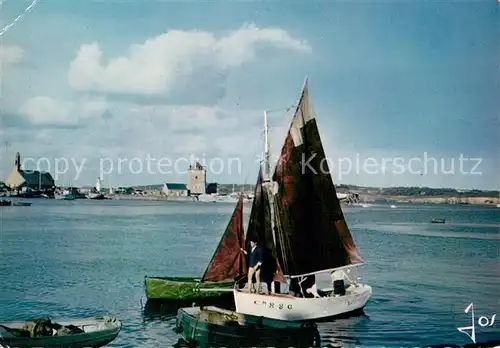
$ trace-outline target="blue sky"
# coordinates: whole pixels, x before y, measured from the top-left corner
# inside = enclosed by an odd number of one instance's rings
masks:
[[[48,158],[53,172],[56,158],[68,158],[69,173],[57,177],[59,184],[85,185],[94,183],[104,164],[104,185],[151,184],[165,181],[184,182],[185,175],[163,165],[164,174],[159,173],[157,162],[150,160],[149,174],[146,169],[146,158],[168,158],[172,164],[179,158],[200,157],[213,164],[208,181],[234,183],[255,183],[258,167],[255,159],[262,147],[263,110],[281,110],[270,114],[272,155],[278,155],[292,113],[283,110],[296,103],[304,76],[308,76],[311,99],[328,156],[334,164],[334,182],[372,186],[421,186],[499,189],[500,153],[499,91],[498,68],[499,47],[498,6],[493,1],[445,2],[373,1],[344,2],[326,1],[222,1],[210,3],[199,1],[87,1],[40,0],[32,10],[1,36],[0,61],[2,72],[1,174],[4,178],[12,169],[14,153],[18,150],[23,158]],[[0,12],[0,27],[4,27],[32,2],[6,0]],[[380,164],[386,158],[385,172],[378,166],[362,169],[367,157]],[[395,172],[390,160],[398,157],[405,163],[405,171]],[[239,157],[241,174],[234,162],[229,174],[229,158]],[[436,158],[437,168],[429,161],[426,173],[422,161],[429,157]],[[220,157],[225,168],[221,171],[219,164],[210,159]],[[84,159],[82,170],[77,177],[74,165],[80,166]],[[118,158],[125,158],[118,173]],[[467,159],[460,170],[459,157]],[[360,159],[361,167],[356,170],[356,158]],[[351,160],[351,171],[345,168]]]

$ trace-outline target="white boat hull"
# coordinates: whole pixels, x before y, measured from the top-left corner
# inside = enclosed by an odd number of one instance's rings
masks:
[[[87,194],[86,198],[88,199],[99,200],[103,199],[106,197],[101,193],[91,193]]]
[[[54,199],[55,198],[57,200],[73,200],[76,198],[72,195],[55,195]]]
[[[289,321],[303,321],[324,319],[345,314],[359,310],[364,307],[371,296],[372,290],[371,286],[363,284],[359,284],[356,286],[352,285],[346,289],[346,294],[341,296],[334,295],[330,296],[309,298],[296,297],[286,294],[271,294],[267,295],[251,293],[247,292],[247,289],[234,289],[234,297],[236,308],[236,312],[251,315]]]

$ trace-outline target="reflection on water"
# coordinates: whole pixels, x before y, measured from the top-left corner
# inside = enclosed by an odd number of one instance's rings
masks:
[[[143,316],[145,321],[162,320],[168,320],[176,317],[178,309],[183,307],[187,307],[191,305],[190,303],[182,303],[171,301],[173,302],[167,301],[163,302],[159,301],[147,301],[143,309]]]

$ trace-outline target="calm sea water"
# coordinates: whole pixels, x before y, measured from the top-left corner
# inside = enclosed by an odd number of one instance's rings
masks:
[[[110,314],[118,316],[123,321],[123,330],[110,347],[169,347],[178,341],[173,329],[175,318],[146,319],[140,303],[144,298],[143,275],[201,275],[213,252],[234,208],[232,204],[119,201],[70,201],[34,200],[32,207],[0,207],[0,320],[22,319],[41,316],[62,317],[77,317]],[[412,347],[443,343],[468,344],[472,340],[456,328],[471,325],[471,316],[463,311],[470,303],[474,303],[477,341],[500,339],[499,317],[493,327],[481,327],[476,323],[479,317],[500,313],[499,296],[500,209],[493,207],[436,205],[400,205],[395,209],[381,205],[368,208],[354,207],[345,209],[347,220],[366,263],[362,270],[363,281],[373,286],[373,296],[366,307],[364,315],[319,325],[322,346],[341,344],[346,347]],[[446,217],[447,224],[429,224],[434,217]]]

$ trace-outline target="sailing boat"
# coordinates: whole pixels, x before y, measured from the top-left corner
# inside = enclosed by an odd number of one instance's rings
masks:
[[[148,300],[158,299],[185,300],[199,299],[220,296],[225,293],[230,294],[232,287],[236,281],[245,276],[247,271],[245,255],[240,250],[245,246],[245,242],[243,224],[243,195],[240,195],[230,220],[214,254],[201,279],[197,279],[193,277],[151,277],[145,276],[145,290]]]
[[[75,196],[72,191],[71,182],[70,183],[70,187],[67,189],[56,189],[56,191],[54,194],[54,198],[57,200],[75,200]]]
[[[267,185],[272,194],[275,246],[279,268],[287,281],[279,280],[273,282],[270,294],[250,293],[247,286],[242,289],[239,284],[235,284],[233,291],[236,309],[239,313],[289,321],[302,321],[323,319],[359,310],[363,308],[372,294],[372,287],[350,280],[346,274],[353,268],[363,264],[344,217],[329,170],[309,96],[308,85],[306,79],[278,162],[271,182]],[[316,282],[316,274],[331,273],[333,280],[333,288],[318,289]],[[347,287],[344,282],[347,276]]]
[[[60,192],[55,194],[54,198],[57,200],[74,200],[75,198],[74,194],[68,189],[63,189],[61,194]]]
[[[100,200],[105,199],[104,195],[105,194],[101,193],[101,180],[98,176],[95,187],[86,195],[87,199]]]

